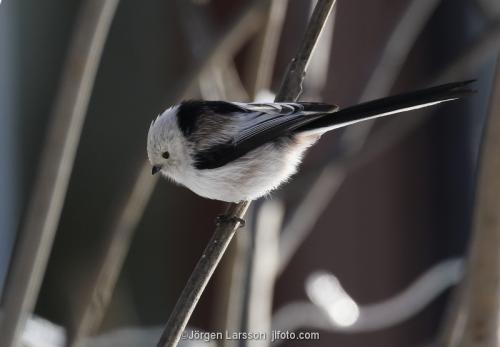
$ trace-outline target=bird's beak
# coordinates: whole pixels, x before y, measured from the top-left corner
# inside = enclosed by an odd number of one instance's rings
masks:
[[[159,172],[162,168],[162,166],[158,165],[154,165],[152,168],[152,175],[154,175]]]

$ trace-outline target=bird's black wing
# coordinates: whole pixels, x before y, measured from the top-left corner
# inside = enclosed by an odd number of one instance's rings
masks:
[[[322,103],[298,102],[296,103],[251,103],[247,104],[237,103],[233,103],[246,110],[249,115],[245,116],[241,122],[241,126],[239,132],[234,138],[234,144],[238,146],[242,146],[244,142],[256,142],[255,148],[269,141],[288,134],[294,130],[306,124],[338,110],[338,106]]]
[[[259,104],[225,103],[224,109],[235,108],[235,112],[230,112],[235,119],[234,130],[230,135],[220,132],[220,137],[226,140],[213,143],[197,151],[194,165],[199,169],[212,169],[220,167],[243,156],[249,152],[265,144],[281,137],[297,133],[315,132],[319,133],[365,120],[433,105],[442,102],[458,99],[473,92],[467,85],[474,81],[466,81],[446,84],[430,88],[371,101],[338,111],[336,106],[318,103],[277,103]]]
[[[234,120],[225,124],[226,129],[220,130],[220,138],[230,138],[223,142],[219,142],[196,152],[195,165],[197,169],[212,169],[220,167],[243,156],[252,150],[281,137],[289,135],[296,129],[312,121],[337,110],[338,106],[320,103],[311,103],[228,103],[234,107],[238,107],[240,111],[229,112]],[[226,131],[230,128],[235,129],[229,137]],[[217,132],[212,134],[217,137]]]

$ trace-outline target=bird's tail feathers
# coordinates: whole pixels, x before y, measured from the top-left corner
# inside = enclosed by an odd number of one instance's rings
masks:
[[[363,121],[426,107],[448,101],[459,99],[475,92],[469,85],[476,80],[470,80],[461,82],[451,83],[407,93],[383,98],[367,102],[331,113],[304,126],[296,130],[301,133],[323,133],[338,128]]]

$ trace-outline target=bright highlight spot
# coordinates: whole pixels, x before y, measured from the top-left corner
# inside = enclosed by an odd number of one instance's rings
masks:
[[[359,317],[359,309],[356,303],[352,299],[344,298],[345,299],[340,299],[335,303],[332,306],[328,311],[331,318],[334,322],[341,326],[346,327],[353,325],[357,321]]]
[[[306,281],[305,288],[308,296],[312,303],[325,310],[333,322],[339,326],[346,327],[353,325],[359,318],[360,313],[358,305],[355,302],[345,291],[336,277],[328,272],[316,272],[309,277]]]

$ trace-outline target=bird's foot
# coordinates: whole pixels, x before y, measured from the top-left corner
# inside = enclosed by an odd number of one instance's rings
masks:
[[[227,223],[235,223],[233,224],[239,223],[239,228],[243,228],[245,226],[246,222],[244,219],[234,216],[224,215],[220,215],[216,217],[216,225],[219,226],[222,224]]]

